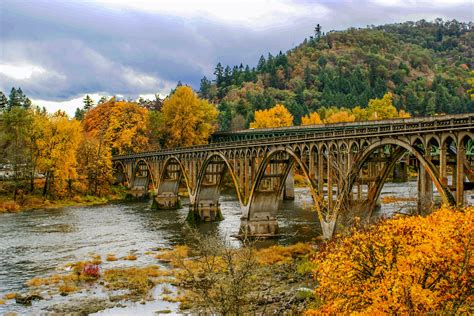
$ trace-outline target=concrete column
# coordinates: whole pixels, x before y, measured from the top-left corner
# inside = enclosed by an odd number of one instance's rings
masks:
[[[318,176],[318,190],[319,194],[323,195],[324,185],[324,166],[323,161],[324,163],[323,154],[320,152],[318,152],[318,165],[317,170]]]
[[[244,188],[244,195],[247,196],[249,195],[249,165],[247,160],[248,158],[249,157],[245,156],[242,162],[243,162],[243,166]]]
[[[328,154],[327,163],[327,190],[328,206],[329,210],[332,210],[333,202],[333,169],[332,165],[333,157],[331,153]]]
[[[393,178],[394,182],[407,182],[408,180],[408,175],[406,163],[404,161],[400,161],[394,165],[393,174]]]
[[[433,185],[431,179],[429,175],[422,166],[420,166],[418,180],[418,214],[427,214],[433,206]]]
[[[276,217],[278,209],[279,196],[276,191],[256,191],[251,203],[247,215],[241,218],[240,235],[251,237],[275,237],[278,233],[278,225]]]
[[[295,199],[294,180],[294,167],[292,167],[285,181],[284,191],[283,198],[285,200],[293,200]]]
[[[446,186],[448,185],[447,174],[447,152],[446,145],[445,147],[444,145],[440,147],[440,158],[439,156],[440,162],[439,170],[440,176],[440,180],[442,184]]]
[[[314,155],[312,151],[310,151],[309,154],[309,175],[310,179],[314,179],[315,175],[314,167],[315,163],[315,159]]]
[[[458,207],[460,207],[464,206],[464,168],[465,154],[465,150],[464,146],[461,145],[463,144],[459,144],[457,149],[456,170],[456,183],[455,181],[456,189],[456,203]]]

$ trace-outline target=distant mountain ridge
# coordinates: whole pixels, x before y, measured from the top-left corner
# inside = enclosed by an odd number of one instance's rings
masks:
[[[417,116],[469,112],[474,111],[473,102],[468,92],[471,88],[469,81],[473,64],[473,49],[474,37],[472,22],[445,21],[438,19],[432,22],[425,21],[409,22],[323,33],[317,24],[314,35],[286,53],[261,57],[256,67],[243,66],[223,67],[219,62],[214,73],[215,77],[211,81],[205,77],[201,80],[200,95],[217,104],[219,108],[221,130],[246,128],[253,119],[254,110],[268,109],[278,103],[285,105],[295,117],[295,124],[299,124],[302,116],[315,111],[322,111],[330,106],[353,108],[357,106],[365,107],[370,99],[380,98],[387,92],[393,93],[395,106]]]

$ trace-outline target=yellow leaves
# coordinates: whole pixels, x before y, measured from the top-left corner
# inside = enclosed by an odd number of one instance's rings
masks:
[[[263,249],[259,250],[256,254],[257,262],[264,265],[281,264],[287,263],[291,262],[293,258],[302,256],[311,253],[313,249],[310,244],[298,243],[293,245],[287,246],[282,246],[278,245]]]
[[[284,105],[278,104],[275,106],[267,110],[259,110],[255,111],[255,121],[250,124],[250,128],[263,128],[282,127],[293,126],[293,117],[289,111],[288,111]]]
[[[138,152],[148,149],[148,137],[149,131],[148,110],[133,102],[117,101],[113,97],[112,99],[95,107],[88,111],[83,121],[85,131],[91,136],[101,140],[108,148],[111,148],[114,153],[121,154],[129,152]]]
[[[317,268],[315,272],[319,286],[316,290],[316,294],[323,302],[321,309],[310,313],[318,312],[341,313],[355,312],[362,313],[425,313],[430,311],[447,312],[466,312],[474,301],[469,295],[469,283],[472,278],[472,239],[474,232],[474,208],[467,208],[464,212],[446,209],[442,209],[427,217],[397,218],[383,222],[365,231],[353,233],[351,236],[328,243],[326,250],[319,254],[315,261]]]
[[[190,87],[182,86],[177,88],[175,92],[168,98],[164,101],[162,111],[162,118],[157,118],[162,121],[164,125],[161,132],[165,147],[182,147],[205,144],[207,143],[209,137],[215,129],[218,113],[216,108],[206,100],[201,99],[194,93]]]
[[[352,122],[356,121],[355,120],[355,116],[348,111],[343,110],[332,114],[328,117],[325,119],[325,123],[331,124],[332,123]]]
[[[313,112],[308,115],[303,116],[301,119],[302,123],[301,125],[311,125],[322,124],[322,121],[318,113],[317,112]]]
[[[323,118],[323,122],[327,124],[332,123],[353,122],[357,121],[380,120],[398,118],[409,118],[411,115],[403,110],[398,111],[392,103],[393,95],[389,92],[384,95],[382,99],[373,99],[369,100],[368,106],[364,108],[357,106],[352,109],[332,107],[326,108],[322,108],[318,110]]]

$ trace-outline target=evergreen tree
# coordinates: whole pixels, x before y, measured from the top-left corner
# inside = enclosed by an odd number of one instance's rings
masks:
[[[94,106],[94,102],[90,96],[88,95],[86,95],[83,100],[84,106],[84,111],[86,112],[93,108]]]
[[[204,76],[201,80],[200,84],[199,95],[202,98],[209,98],[209,91],[211,87],[211,81],[206,78],[208,77]]]
[[[317,42],[319,42],[321,38],[322,26],[321,28],[320,24],[317,24],[315,28],[315,38]]]
[[[223,67],[220,62],[216,65],[216,67],[214,73],[217,86],[218,86],[219,88],[223,81]]]
[[[18,90],[13,87],[12,88],[9,96],[8,103],[8,110],[12,109],[14,107],[21,107],[23,99],[21,94],[19,93],[22,92],[20,87]]]
[[[75,114],[74,117],[76,120],[81,121],[83,120],[85,112],[84,109],[76,108]]]
[[[8,100],[5,95],[1,90],[0,92],[0,112],[5,111],[7,110],[8,104]]]
[[[98,104],[98,105],[101,104],[105,103],[105,101],[106,103],[108,99],[106,98],[108,97],[103,96],[99,99]]]
[[[266,61],[263,55],[262,55],[259,60],[257,66],[257,71],[261,73],[265,71],[266,71]]]

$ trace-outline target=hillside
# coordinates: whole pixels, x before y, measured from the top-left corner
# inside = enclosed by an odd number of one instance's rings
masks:
[[[474,105],[468,94],[470,70],[473,66],[472,45],[474,38],[472,22],[466,23],[438,19],[433,22],[422,21],[410,22],[324,33],[318,25],[313,36],[287,52],[260,58],[256,67],[245,66],[224,67],[219,63],[214,71],[215,77],[211,81],[205,77],[201,80],[200,95],[219,105],[221,130],[247,128],[252,120],[255,110],[267,109],[278,103],[284,104],[294,116],[295,124],[299,124],[302,116],[315,111],[322,112],[329,107],[344,107],[352,109],[356,106],[366,107],[370,99],[380,98],[387,92],[393,93],[395,106],[417,116],[474,111]]]

